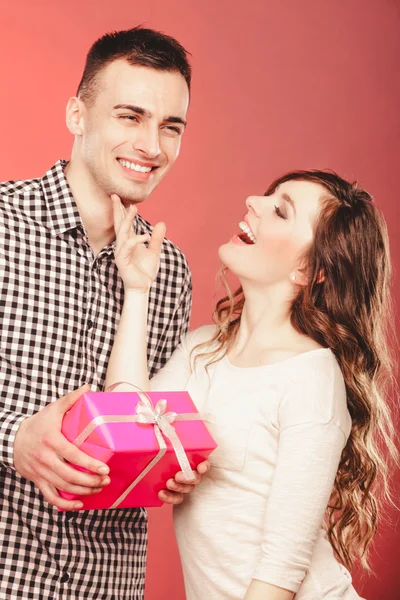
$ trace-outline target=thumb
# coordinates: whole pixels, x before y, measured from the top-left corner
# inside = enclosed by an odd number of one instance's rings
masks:
[[[83,394],[90,391],[90,385],[86,384],[79,388],[67,394],[56,401],[57,407],[61,414],[65,414],[77,401]]]

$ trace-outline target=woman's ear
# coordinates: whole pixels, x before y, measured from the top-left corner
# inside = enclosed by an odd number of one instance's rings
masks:
[[[306,286],[307,285],[308,279],[305,270],[300,268],[296,268],[291,272],[289,277],[291,282],[302,287]]]
[[[66,123],[69,130],[73,135],[83,135],[83,118],[84,106],[81,100],[77,97],[71,97],[68,101],[66,108]]]
[[[307,273],[305,268],[298,267],[291,272],[290,277],[291,282],[302,287],[306,286],[309,280]],[[325,275],[323,270],[321,268],[317,279],[317,283],[321,283],[325,281]]]

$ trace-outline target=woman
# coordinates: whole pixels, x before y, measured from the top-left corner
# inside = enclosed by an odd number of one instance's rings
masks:
[[[240,225],[241,233],[218,250],[224,266],[237,276],[242,287],[216,304],[215,324],[189,333],[162,371],[151,381],[151,390],[188,390],[219,446],[211,456],[211,468],[204,481],[175,511],[175,528],[181,556],[188,600],[290,600],[343,599],[357,598],[348,569],[357,557],[367,566],[366,550],[376,531],[378,512],[376,489],[387,491],[387,468],[378,443],[384,441],[394,457],[393,432],[383,386],[386,372],[390,375],[385,329],[388,308],[390,264],[385,223],[368,193],[330,172],[298,171],[277,179],[263,197],[248,197],[246,215]],[[158,223],[150,239],[132,234],[133,208],[125,215],[117,197],[113,199],[117,235],[116,261],[125,285],[125,302],[109,366],[107,385],[124,380],[150,390],[146,365],[146,322],[148,290],[156,275],[165,227]],[[167,486],[176,491],[185,491],[171,480]]]

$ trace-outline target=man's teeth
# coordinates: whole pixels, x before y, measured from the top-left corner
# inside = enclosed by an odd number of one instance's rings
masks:
[[[250,239],[254,244],[256,241],[256,239],[253,233],[249,227],[246,222],[243,221],[239,223],[239,225],[240,229],[245,232]]]
[[[119,162],[125,167],[135,171],[142,172],[146,173],[151,171],[152,167],[147,167],[143,166],[130,162],[127,161],[123,159],[118,159]]]

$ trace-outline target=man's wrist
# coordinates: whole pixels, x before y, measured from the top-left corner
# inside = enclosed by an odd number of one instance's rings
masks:
[[[14,452],[15,440],[22,423],[27,419],[27,415],[6,411],[2,416],[0,424],[0,438],[1,442],[0,447],[0,462],[6,467],[16,470],[14,462]]]

